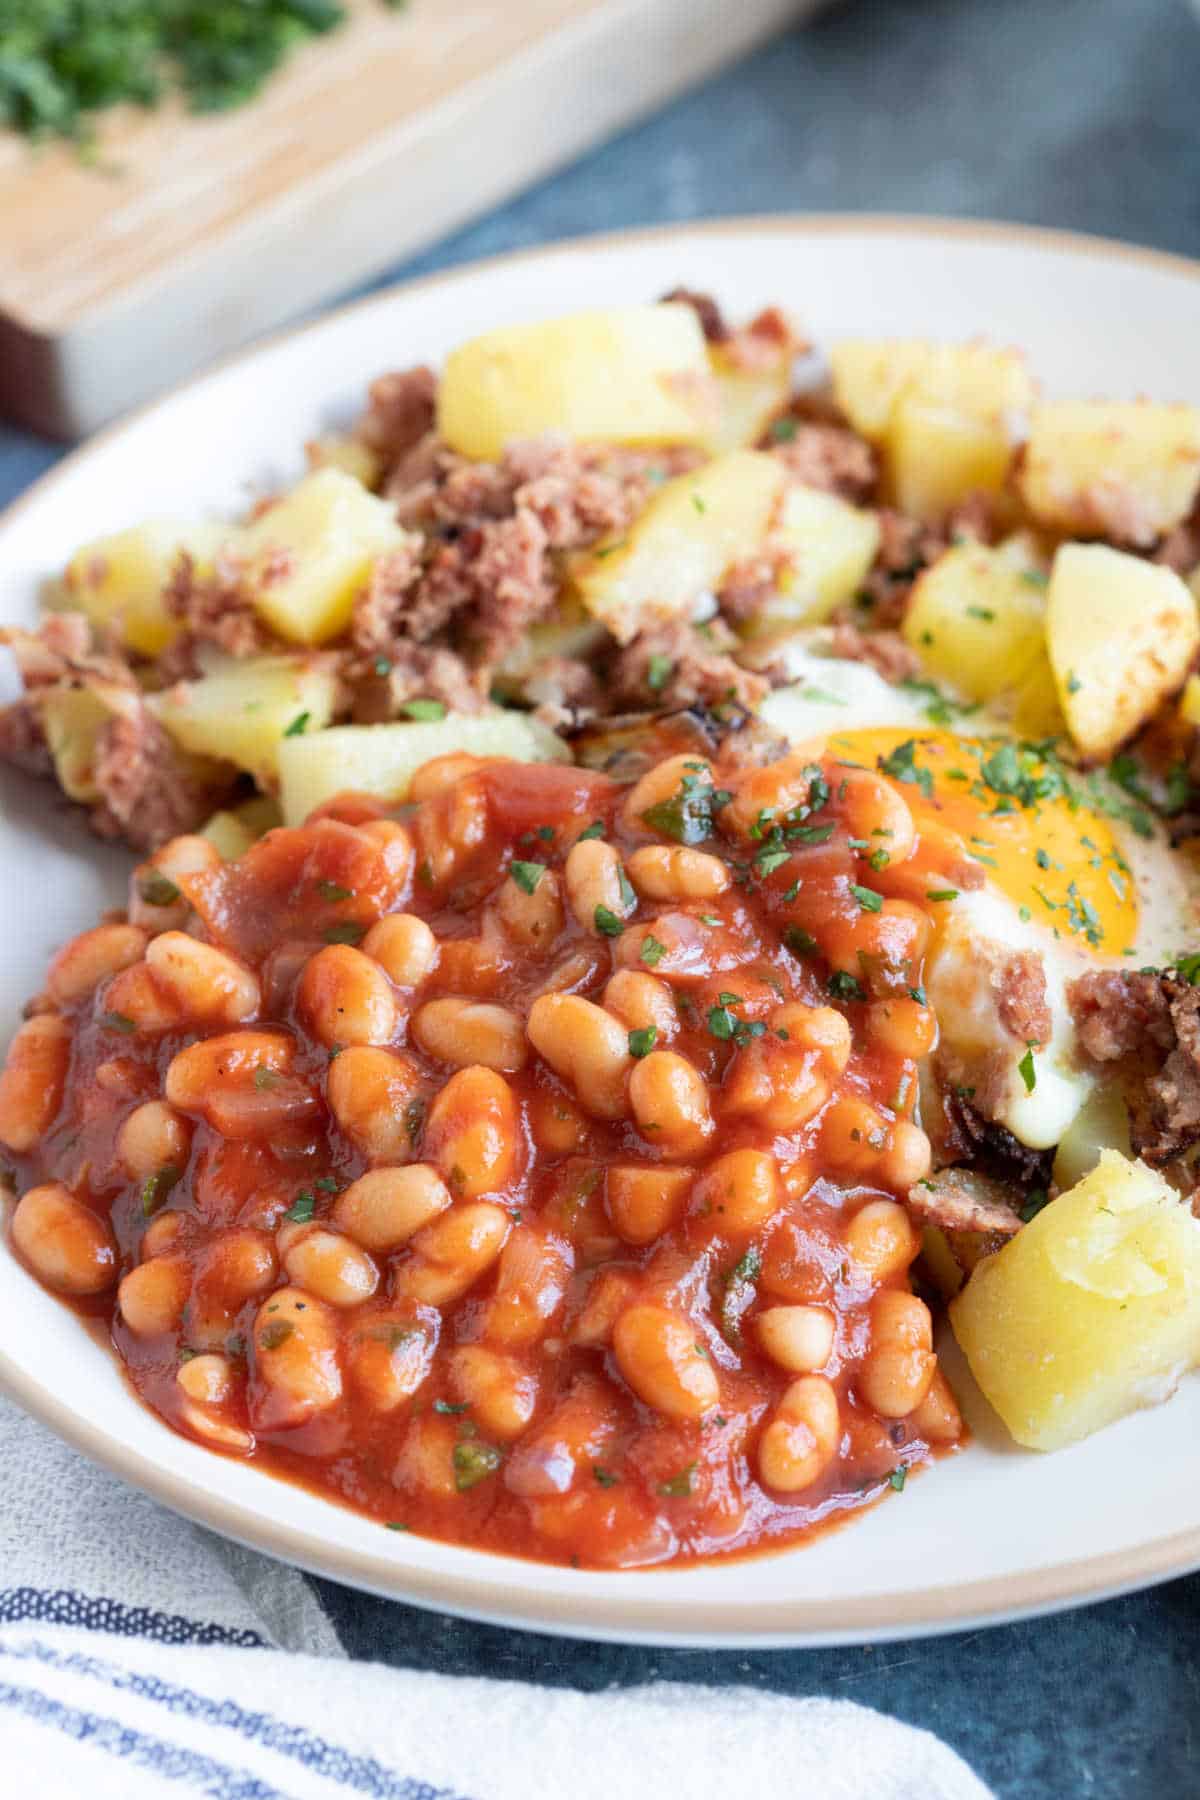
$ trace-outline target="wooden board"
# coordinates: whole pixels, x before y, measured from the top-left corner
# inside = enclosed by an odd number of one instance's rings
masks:
[[[415,0],[399,15],[371,0],[351,0],[352,22],[300,51],[251,106],[217,117],[196,118],[175,105],[149,115],[131,108],[105,121],[96,163],[83,163],[69,145],[31,149],[12,135],[0,133],[0,411],[53,436],[79,436],[228,349],[371,276],[710,72],[790,20],[816,9],[817,0],[514,0]]]

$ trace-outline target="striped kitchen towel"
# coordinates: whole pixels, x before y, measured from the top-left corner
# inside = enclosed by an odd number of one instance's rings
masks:
[[[704,1689],[666,1683],[597,1695],[497,1681],[420,1673],[350,1662],[306,1580],[297,1572],[211,1536],[95,1469],[5,1402],[0,1401],[0,1794],[8,1800],[147,1800],[174,1794],[236,1800],[626,1800],[675,1794],[698,1800],[987,1800],[987,1791],[952,1751],[931,1736],[844,1701],[792,1700],[738,1688]]]

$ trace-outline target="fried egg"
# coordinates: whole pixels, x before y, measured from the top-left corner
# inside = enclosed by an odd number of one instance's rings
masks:
[[[762,719],[795,745],[823,740],[826,754],[881,771],[899,783],[922,839],[953,831],[980,875],[929,889],[925,900],[935,928],[925,967],[926,994],[939,1022],[939,1066],[989,1116],[1034,1150],[1056,1145],[1092,1093],[1096,1076],[1080,1060],[1067,989],[1089,967],[1135,968],[1172,961],[1194,937],[1199,914],[1195,870],[1144,814],[1131,827],[1129,801],[1097,776],[1083,777],[1059,761],[1050,746],[1023,745],[997,716],[953,704],[921,682],[894,687],[867,665],[826,657],[794,639],[783,650],[792,684],[775,690],[762,705]],[[1015,1038],[996,970],[1024,952],[1038,957],[1044,976],[1049,1029],[1036,1038]]]

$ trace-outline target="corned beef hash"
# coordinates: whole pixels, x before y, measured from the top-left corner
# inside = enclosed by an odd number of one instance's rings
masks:
[[[393,1529],[591,1567],[630,1567],[786,1544],[891,1492],[965,1436],[933,1339],[943,1310],[981,1390],[1021,1445],[1052,1451],[1164,1396],[1200,1356],[1200,945],[1198,941],[1200,412],[1186,405],[1044,400],[1019,353],[981,343],[839,340],[822,366],[778,310],[732,329],[708,297],[679,291],[661,303],[494,330],[429,368],[381,376],[355,429],[309,445],[310,473],[233,525],[154,520],[81,547],[69,561],[38,632],[7,631],[25,692],[0,718],[0,745],[138,851],[127,907],[61,948],[10,1049],[0,1086],[12,1250],[38,1279],[105,1327],[135,1391],[180,1433],[341,1500]]]

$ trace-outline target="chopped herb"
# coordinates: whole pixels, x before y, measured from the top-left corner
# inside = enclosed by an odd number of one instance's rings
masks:
[[[827,985],[829,993],[834,997],[846,1001],[860,1001],[865,999],[865,992],[861,984],[855,977],[844,971],[837,971],[830,978]]]
[[[354,897],[355,890],[343,886],[335,882],[327,880],[321,880],[316,884],[318,893],[322,899],[332,902],[338,902]]]
[[[1037,1078],[1034,1060],[1034,1048],[1031,1044],[1026,1050],[1025,1054],[1017,1065],[1027,1093],[1031,1094],[1036,1090]]]
[[[693,1492],[694,1477],[698,1466],[696,1462],[692,1462],[665,1482],[659,1484],[658,1489],[659,1494],[668,1497],[689,1497]]]
[[[1066,682],[1066,690],[1068,694],[1074,694],[1081,690],[1082,683],[1072,670],[1068,674]]]
[[[791,417],[783,417],[773,420],[770,427],[770,435],[777,442],[790,442],[796,437],[798,429],[798,421]]]
[[[392,670],[392,662],[384,656],[380,656],[375,659],[374,666],[374,672],[377,677],[384,678],[388,676]]]
[[[718,994],[718,1002],[723,1006],[737,1005],[742,1003],[743,997],[737,994],[730,992],[723,991]]]
[[[697,915],[700,922],[709,927],[717,927],[721,924],[721,920],[719,916],[705,913]]]
[[[888,1477],[888,1484],[895,1492],[903,1492],[906,1483],[907,1469],[906,1465],[899,1465],[891,1471]]]
[[[713,809],[719,802],[710,783],[694,773],[684,773],[677,793],[669,799],[653,806],[642,814],[642,820],[650,829],[681,844],[690,846],[704,842],[711,836],[713,828]]]
[[[338,1192],[338,1183],[333,1177],[325,1176],[317,1179],[314,1185],[321,1190],[332,1194]]]
[[[411,1528],[407,1523],[396,1521],[385,1521],[385,1528],[391,1531],[398,1532],[408,1532]]]
[[[1028,1223],[1040,1213],[1049,1202],[1049,1195],[1044,1189],[1034,1189],[1029,1194],[1025,1204],[1019,1211],[1019,1216],[1023,1223]]]
[[[996,616],[993,609],[975,605],[968,605],[965,610],[968,616],[989,623],[994,622]]]
[[[958,896],[958,889],[948,888],[947,889],[927,890],[926,899],[932,902],[947,902],[955,900]]]
[[[294,1328],[293,1321],[280,1319],[269,1321],[260,1332],[258,1340],[260,1349],[269,1351],[277,1349],[292,1335]]]
[[[135,1032],[137,1028],[135,1021],[120,1012],[108,1011],[101,1015],[100,1023],[104,1028],[127,1034]]]
[[[1021,579],[1029,585],[1038,588],[1045,588],[1048,584],[1048,577],[1043,571],[1031,569],[1021,571]]]
[[[657,1040],[657,1028],[652,1025],[647,1027],[630,1031],[628,1035],[628,1045],[630,1054],[634,1057],[639,1059],[648,1055],[653,1048]]]
[[[594,549],[593,555],[596,560],[602,560],[627,547],[629,540],[625,537]]]
[[[433,1411],[444,1415],[457,1416],[468,1412],[468,1403],[453,1404],[437,1398],[433,1403]]]
[[[908,991],[910,996],[918,1005],[925,1006],[928,1004],[926,991],[923,986],[910,987]]]
[[[755,864],[760,875],[765,877],[788,861],[791,853],[787,848],[775,847],[768,847],[759,851],[755,858]]]
[[[1200,985],[1200,953],[1191,953],[1178,958],[1174,967],[1179,976],[1193,986]]]
[[[172,906],[182,897],[180,888],[164,874],[157,870],[153,870],[139,882],[139,895],[146,904],[158,907]]]
[[[178,1354],[179,1362],[182,1364],[192,1360],[201,1353],[193,1348],[185,1347],[180,1347]]]
[[[300,1192],[283,1216],[296,1223],[306,1223],[312,1220],[315,1210],[315,1197],[313,1193],[306,1190]]]
[[[880,912],[883,902],[883,897],[880,893],[857,884],[850,884],[850,893],[855,897],[863,911],[874,913]]]
[[[867,859],[870,867],[876,872],[880,872],[890,863],[891,857],[888,851],[881,847],[874,850]]]
[[[674,666],[671,658],[662,654],[654,654],[649,658],[646,677],[647,685],[651,692],[660,692],[670,679]]]
[[[404,703],[400,709],[405,716],[414,721],[423,722],[436,722],[446,718],[447,708],[444,702],[430,698],[414,698]]]
[[[595,1480],[602,1488],[609,1488],[619,1483],[619,1477],[607,1469],[599,1465],[592,1465],[592,1472]]]
[[[783,944],[796,955],[806,955],[814,953],[818,948],[816,939],[805,930],[795,925],[789,925],[783,933]]]
[[[537,827],[537,837],[542,841],[548,843],[552,843],[556,834],[555,827],[548,825]]]
[[[618,865],[618,883],[622,904],[627,913],[636,910],[638,902],[636,893],[622,865]]]
[[[320,933],[326,944],[338,944],[357,945],[365,934],[366,928],[362,923],[351,921],[343,921],[327,928]]]
[[[595,820],[578,836],[577,842],[581,842],[604,837],[605,833],[605,827],[603,821]]]
[[[706,513],[707,509],[707,505],[703,497],[697,490],[692,490],[691,497],[692,504],[697,513],[702,515]]]
[[[788,840],[814,844],[824,843],[832,836],[836,828],[834,824],[830,823],[816,826],[800,826],[789,828],[785,834]]]
[[[1048,854],[1044,848],[1039,847],[1035,853],[1035,861],[1040,870],[1049,870],[1051,866],[1051,860]]]
[[[639,953],[639,959],[649,967],[656,967],[666,952],[666,946],[654,937],[649,935],[643,939]]]
[[[732,1040],[737,1029],[738,1022],[724,1006],[714,1006],[709,1011],[707,1017],[708,1029],[713,1036],[723,1041]]]
[[[624,929],[624,921],[609,908],[601,904],[596,906],[593,916],[595,925],[598,931],[607,936],[614,937],[621,935]]]
[[[143,1185],[141,1193],[141,1209],[143,1216],[149,1218],[161,1207],[171,1189],[180,1178],[180,1170],[172,1165],[166,1165],[148,1178]]]
[[[258,1091],[264,1091],[277,1085],[280,1079],[279,1072],[265,1065],[260,1065],[255,1068],[253,1078],[254,1088]]]
[[[286,727],[282,735],[286,738],[290,738],[304,734],[311,719],[311,713],[306,710],[298,714]]]
[[[534,861],[514,860],[510,866],[510,875],[519,888],[528,895],[533,894],[546,870],[546,864]]]
[[[929,770],[916,768],[915,759],[916,739],[909,739],[897,747],[886,757],[879,759],[879,767],[882,773],[898,781],[917,785],[927,799],[932,794],[933,778]]]
[[[456,1490],[461,1493],[468,1491],[493,1474],[500,1466],[503,1454],[497,1447],[479,1440],[464,1440],[454,1446],[453,1457]]]

